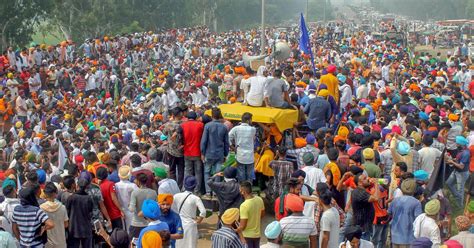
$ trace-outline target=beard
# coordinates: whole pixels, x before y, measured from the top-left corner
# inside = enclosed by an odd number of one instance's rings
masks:
[[[164,215],[168,215],[170,210],[168,209],[161,209],[161,213]]]

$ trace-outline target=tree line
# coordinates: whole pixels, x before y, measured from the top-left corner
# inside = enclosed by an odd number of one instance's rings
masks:
[[[371,5],[380,11],[388,13],[389,12],[403,15],[415,18],[421,20],[435,20],[462,19],[474,19],[474,0],[370,0]]]
[[[0,23],[0,38],[2,49],[9,45],[20,47],[27,45],[31,40],[31,36],[39,30],[44,33],[56,31],[63,40],[70,39],[77,42],[81,42],[86,38],[91,38],[128,33],[148,31],[155,31],[166,28],[176,28],[205,25],[216,31],[243,29],[259,26],[261,18],[261,0],[0,0],[2,4]],[[270,25],[278,24],[286,21],[296,23],[300,12],[304,13],[307,6],[309,7],[309,21],[322,20],[323,10],[322,6],[326,4],[326,11],[327,19],[332,18],[332,10],[329,0],[265,0],[265,7],[266,22]]]

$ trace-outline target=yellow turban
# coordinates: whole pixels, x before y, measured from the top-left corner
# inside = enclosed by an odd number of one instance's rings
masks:
[[[143,248],[161,248],[162,246],[162,240],[160,235],[158,232],[151,230],[152,231],[147,231],[143,236],[141,241],[142,245]]]
[[[173,195],[171,194],[159,194],[157,198],[157,200],[160,205],[163,204],[172,205],[173,201]]]
[[[236,221],[238,221],[240,215],[239,210],[238,208],[229,208],[231,209],[227,209],[221,217],[222,222],[225,224],[232,224]]]
[[[318,92],[318,96],[327,97],[329,95],[329,91],[326,89],[322,89]]]
[[[346,139],[349,133],[349,129],[347,127],[343,126],[341,126],[338,131],[337,135],[343,137],[345,139]]]
[[[437,215],[440,209],[440,201],[437,199],[432,199],[434,200],[430,200],[425,206],[425,213],[428,215],[432,215],[430,216]]]

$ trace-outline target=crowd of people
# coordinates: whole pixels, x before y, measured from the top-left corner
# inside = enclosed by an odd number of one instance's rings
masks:
[[[212,202],[218,202],[218,223],[209,240],[214,248],[261,247],[361,248],[380,247],[474,247],[474,178],[474,119],[470,116],[474,105],[474,84],[471,58],[457,54],[444,58],[430,54],[413,55],[409,49],[388,40],[377,40],[365,32],[328,34],[322,29],[310,29],[314,67],[308,54],[302,54],[298,47],[299,31],[289,28],[285,33],[269,27],[266,32],[267,56],[259,68],[252,69],[243,58],[243,53],[259,54],[259,33],[255,30],[212,33],[205,26],[91,39],[79,44],[69,40],[54,46],[32,44],[29,49],[17,50],[11,47],[0,56],[1,191],[0,202],[2,247],[199,247],[199,224],[212,214]],[[281,131],[274,124],[253,123],[253,113],[245,112],[238,122],[224,119],[219,104],[250,105],[262,111],[270,108],[297,112],[298,117],[291,132]],[[287,42],[291,51],[290,57],[281,62],[270,55],[277,41]],[[272,221],[264,227],[263,219],[271,215]]]

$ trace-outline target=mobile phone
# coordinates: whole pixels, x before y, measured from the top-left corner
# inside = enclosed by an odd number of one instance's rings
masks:
[[[100,229],[101,225],[100,220],[95,220],[93,223],[95,231],[98,232]]]
[[[131,242],[134,246],[136,246],[138,242],[138,238],[134,237]]]

